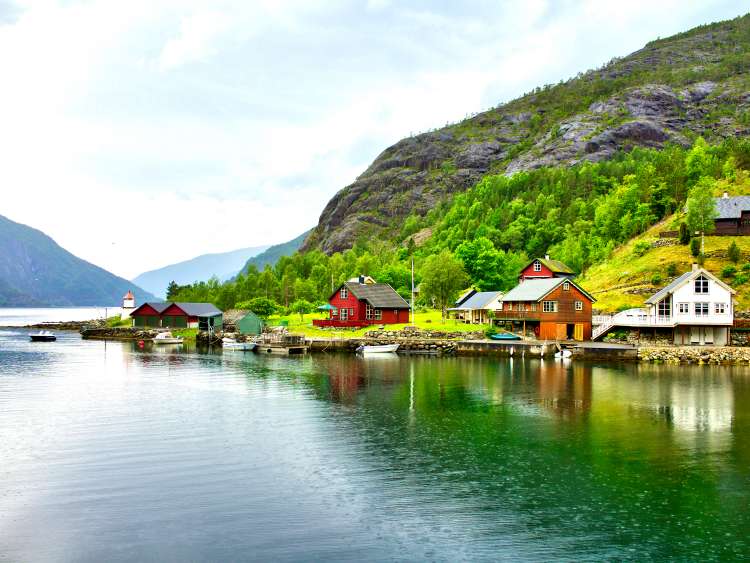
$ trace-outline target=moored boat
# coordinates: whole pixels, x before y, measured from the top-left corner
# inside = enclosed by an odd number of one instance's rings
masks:
[[[179,344],[183,343],[183,337],[174,337],[171,332],[160,332],[153,340],[153,344]]]
[[[227,350],[248,351],[253,351],[256,346],[256,342],[238,342],[234,339],[226,337],[222,339],[222,348]]]
[[[488,338],[495,340],[521,340],[520,336],[510,333],[496,333],[494,334],[490,334]]]
[[[394,353],[399,349],[399,344],[391,344],[389,345],[363,345],[357,348],[357,352],[362,354],[383,353]]]
[[[42,330],[35,334],[29,334],[30,340],[33,342],[49,342],[56,341],[56,336],[51,332],[46,330]]]

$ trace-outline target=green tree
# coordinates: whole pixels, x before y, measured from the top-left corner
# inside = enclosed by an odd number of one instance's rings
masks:
[[[294,313],[298,313],[300,316],[300,320],[304,320],[304,314],[312,311],[314,306],[313,304],[308,301],[304,299],[297,299],[292,303],[290,307],[290,311]]]
[[[180,290],[180,286],[173,280],[167,285],[166,295],[166,299],[170,301],[174,299]]]
[[[685,222],[681,222],[679,226],[679,240],[680,244],[685,245],[689,244],[691,235],[687,225]]]
[[[687,202],[687,214],[686,221],[691,233],[697,231],[701,233],[701,253],[704,253],[704,239],[705,233],[712,233],[715,227],[714,220],[717,215],[714,199],[712,193],[713,181],[708,178],[702,178],[695,187],[691,189]]]
[[[690,241],[690,251],[692,255],[692,256],[697,257],[701,253],[701,249],[700,240],[697,238],[692,238]]]
[[[237,303],[237,308],[244,309],[249,309],[262,319],[266,319],[277,311],[278,307],[277,303],[265,297],[257,297],[248,301]]]
[[[421,271],[421,293],[431,300],[441,309],[442,319],[444,323],[448,305],[454,302],[460,290],[466,287],[468,279],[461,263],[446,249],[433,255],[426,259]]]
[[[735,241],[732,241],[728,248],[727,252],[729,260],[736,264],[738,263],[741,257],[741,253],[739,248]]]

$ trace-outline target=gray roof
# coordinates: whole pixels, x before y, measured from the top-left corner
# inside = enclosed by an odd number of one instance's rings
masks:
[[[660,290],[650,298],[646,300],[646,303],[657,303],[669,294],[684,282],[688,280],[694,273],[693,271],[688,271],[680,276],[674,280],[669,284]]]
[[[364,300],[368,302],[372,307],[382,309],[408,309],[409,305],[390,285],[385,283],[365,284],[361,284],[353,282],[347,282],[343,285],[348,288],[357,299]]]
[[[742,211],[750,211],[750,196],[736,196],[734,197],[726,197],[714,198],[715,202],[715,207],[718,213],[717,219],[740,219]]]
[[[148,302],[143,305],[148,305],[161,314],[166,309],[173,304],[181,308],[188,316],[205,317],[212,317],[222,315],[222,312],[211,303],[170,302]]]
[[[459,309],[474,310],[483,309],[493,300],[503,293],[499,291],[491,291],[487,292],[478,292],[474,294],[456,308]]]
[[[472,288],[468,290],[467,290],[461,294],[454,304],[458,307],[462,304],[473,295],[477,293],[476,289]]]
[[[715,276],[703,268],[697,268],[699,269],[689,271],[681,275],[648,299],[645,302],[649,304],[656,304],[679,287],[679,286],[693,277],[697,277],[701,274],[711,279],[723,287],[729,290],[733,295],[737,292]]]
[[[572,284],[593,302],[597,300],[587,292],[579,285],[572,280],[562,277],[556,278],[536,278],[526,279],[504,295],[503,301],[507,302],[538,301],[564,282]]]

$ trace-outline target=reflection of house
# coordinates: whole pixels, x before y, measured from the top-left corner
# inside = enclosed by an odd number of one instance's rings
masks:
[[[730,197],[726,191],[721,198],[714,198],[717,215],[714,221],[715,225],[715,233],[719,235],[746,235],[750,234],[750,196],[744,196]]]
[[[500,301],[502,297],[503,293],[498,291],[482,292],[477,292],[472,289],[470,293],[462,295],[456,303],[456,307],[449,309],[449,314],[452,312],[457,320],[462,320],[467,323],[478,324],[490,323],[494,311],[500,308]],[[493,312],[491,316],[489,312]]]
[[[679,345],[698,344],[728,345],[730,341],[730,329],[733,323],[733,297],[735,291],[706,270],[693,265],[693,269],[680,276],[646,301],[646,308],[629,310],[612,316],[599,326],[594,334],[594,338],[598,338],[617,328],[633,328],[641,332],[645,331],[656,339],[658,335],[667,342]]]
[[[500,322],[512,323],[514,331],[522,332],[525,336],[531,330],[538,339],[551,340],[587,340],[591,338],[592,323],[592,303],[596,300],[575,282],[567,277],[549,277],[537,279],[525,279],[514,288],[503,296],[500,308],[495,311],[495,318]]]
[[[409,305],[389,284],[375,283],[373,279],[361,276],[353,281],[348,281],[341,285],[329,298],[329,319],[316,319],[312,322],[315,326],[358,327],[376,324],[386,324],[405,323],[409,322]]]
[[[182,328],[197,328],[201,330],[218,329],[222,327],[223,313],[211,303],[159,302],[146,302],[131,313],[132,322],[134,327],[159,327]]]

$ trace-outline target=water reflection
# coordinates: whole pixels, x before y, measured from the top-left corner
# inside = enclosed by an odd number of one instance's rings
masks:
[[[100,560],[127,559],[159,552],[164,559],[363,559],[456,560],[642,559],[717,560],[750,556],[750,435],[750,373],[747,368],[645,366],[544,360],[317,355],[304,358],[284,358],[207,350],[154,348],[68,339],[42,351],[13,335],[0,335],[0,551],[12,560],[82,558],[95,552]]]

